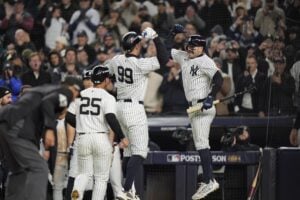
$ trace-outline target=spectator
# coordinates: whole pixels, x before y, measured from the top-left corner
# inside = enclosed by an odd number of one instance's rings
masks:
[[[190,37],[192,35],[198,34],[197,28],[196,27],[193,23],[189,22],[187,24],[186,22],[185,29],[186,33],[185,33],[187,37]]]
[[[164,75],[163,80],[160,86],[159,91],[162,95],[163,97],[163,101],[162,112],[165,113],[185,113],[187,108],[188,108],[188,103],[185,96],[183,87],[182,78],[182,74],[181,69],[178,63],[173,63],[173,66],[171,67],[169,72]]]
[[[134,0],[121,0],[121,1],[114,4],[115,8],[118,8],[120,12],[122,17],[121,18],[125,20],[126,26],[127,27],[129,27],[133,21],[138,12],[138,5],[136,1]]]
[[[216,25],[218,24],[222,26],[223,29],[226,33],[231,23],[232,25],[232,20],[231,15],[226,6],[223,2],[220,2],[220,3],[216,0],[207,0],[205,6],[200,10],[199,14],[202,19],[206,22],[205,33],[205,35],[208,35],[210,30]]]
[[[100,48],[97,52],[97,55],[96,64],[93,64],[94,67],[97,63],[98,64],[104,65],[105,63],[109,58],[109,56],[107,52],[103,47],[101,50]]]
[[[79,78],[81,78],[81,72],[79,68],[77,60],[76,51],[74,48],[70,48],[66,50],[65,61],[65,63],[63,67],[63,72],[61,74],[61,82],[65,81],[65,78],[68,76],[73,76]]]
[[[8,88],[0,86],[0,108],[4,106],[4,105],[11,104],[12,102],[12,97],[11,92]],[[2,156],[1,157],[2,159]]]
[[[231,79],[228,74],[227,74],[223,72],[222,71],[223,62],[221,58],[217,57],[213,58],[213,59],[216,65],[220,70],[223,78],[223,82],[221,88],[217,94],[216,95],[216,99],[221,99],[227,97],[231,89]],[[225,115],[229,115],[228,102],[229,101],[224,101],[226,102],[221,102],[216,105],[216,115],[220,116]]]
[[[32,43],[28,33],[26,32],[22,29],[17,29],[15,33],[15,47],[17,54],[17,55],[21,56],[24,50],[27,49],[32,50],[30,51],[35,51],[36,49],[33,43]]]
[[[75,1],[69,0],[61,0],[61,15],[67,23],[69,23],[71,18],[73,14],[78,8],[77,4],[75,3],[73,2]]]
[[[65,56],[66,50],[69,45],[69,43],[66,38],[65,36],[60,36],[56,38],[55,42],[55,46],[54,50],[60,53],[60,56],[63,57]]]
[[[290,45],[293,47],[295,48],[293,49],[298,49],[299,51],[300,47],[300,30],[299,26],[297,27],[298,26],[294,26],[292,27],[287,30],[287,34],[286,43],[287,46]]]
[[[93,47],[95,51],[99,51],[97,50],[104,48],[104,38],[105,36],[108,32],[107,26],[106,28],[103,23],[100,23],[97,28],[96,31],[96,35],[95,42],[90,45]]]
[[[292,130],[291,130],[289,138],[290,142],[291,145],[300,147],[300,130],[299,132],[300,126],[300,114],[299,109],[296,116],[296,119],[293,126]]]
[[[111,4],[110,6],[111,3],[108,1],[98,0],[94,0],[92,6],[95,10],[97,10],[99,14],[101,19],[103,19],[107,16],[109,15],[110,8]]]
[[[120,42],[120,39],[124,34],[128,32],[128,30],[125,24],[125,21],[121,18],[121,14],[118,9],[111,9],[109,14],[107,18],[103,20],[104,22],[105,27],[107,27],[108,31],[114,35],[114,38],[118,39]]]
[[[250,9],[248,11],[248,15],[254,18],[255,18],[256,14],[259,8],[260,9],[262,6],[262,0],[251,0]]]
[[[85,49],[83,50],[87,53],[88,59],[88,63],[93,63],[95,59],[96,56],[95,51],[88,43],[88,36],[86,31],[82,30],[77,33],[77,41],[75,45],[74,46],[75,49],[80,50]]]
[[[224,56],[219,55],[221,54],[221,52],[225,50],[225,46],[226,42],[227,39],[225,35],[219,35],[221,36],[216,36],[211,39],[208,46],[208,55],[211,57],[219,57],[221,56],[222,59],[226,59],[222,57]]]
[[[266,76],[262,73],[258,71],[258,65],[256,57],[253,55],[247,57],[246,62],[247,67],[243,74],[239,76],[236,87],[236,93],[241,92],[254,86],[256,88],[250,93],[246,93],[242,95],[237,97],[235,100],[235,112],[238,112],[243,115],[253,115],[257,116],[258,115],[260,102],[259,101],[263,100],[259,97],[262,95],[263,89],[263,84],[264,86],[266,80]]]
[[[242,69],[240,63],[238,51],[238,49],[233,47],[232,44],[228,43],[226,49],[226,58],[223,63],[223,68],[222,68],[225,73],[227,73],[233,82],[231,84],[231,90],[229,94],[229,95],[233,95],[234,94],[236,89],[239,76],[242,74]]]
[[[80,0],[79,3],[79,10],[75,11],[73,14],[69,23],[69,29],[68,29],[71,39],[73,39],[73,44],[76,44],[76,37],[75,37],[78,33],[79,32],[83,30],[87,33],[88,39],[88,44],[94,43],[95,39],[95,32],[97,27],[100,22],[100,18],[99,14],[96,10],[91,7],[91,0]]]
[[[186,10],[185,15],[181,17],[176,19],[175,22],[180,24],[184,26],[185,26],[187,22],[193,23],[196,26],[197,32],[202,32],[204,30],[205,26],[205,21],[199,17],[196,10],[194,6],[190,5],[189,5]]]
[[[29,55],[28,61],[30,69],[30,70],[26,72],[21,76],[22,84],[25,85],[29,85],[33,87],[51,83],[51,75],[47,72],[43,70],[42,63],[40,56],[37,52],[34,52]]]
[[[265,35],[270,34],[274,36],[276,33],[276,28],[280,20],[284,20],[282,21],[285,22],[285,16],[284,11],[275,4],[275,0],[266,0],[264,6],[257,11],[257,14],[256,14],[254,23],[256,28],[258,28],[260,33],[264,36],[267,36]]]
[[[86,69],[89,69],[90,67],[89,56],[88,51],[87,53],[86,49],[82,48],[78,48],[80,49],[77,49],[77,58],[79,70],[82,71]]]
[[[104,37],[104,46],[105,52],[106,50],[109,55],[109,58],[112,58],[117,53],[121,51],[118,47],[118,44],[116,44],[116,40],[117,41],[109,31]]]
[[[163,40],[167,40],[168,38],[169,32],[170,30],[173,26],[175,22],[175,18],[173,13],[168,13],[167,10],[167,6],[165,1],[161,0],[158,3],[158,14],[153,17],[152,21],[154,28],[158,34]]]
[[[2,75],[0,79],[0,86],[8,88],[11,93],[12,102],[16,102],[17,99],[19,95],[22,85],[21,79],[15,76],[13,67],[8,61],[4,66]]]
[[[52,82],[54,84],[60,84],[61,82],[61,77],[63,62],[61,55],[56,51],[51,51],[48,56],[49,67],[47,71],[50,73]]]
[[[50,7],[46,16],[47,17],[43,19],[43,25],[44,25],[46,29],[45,38],[45,43],[46,47],[52,50],[55,48],[55,42],[58,36],[64,36],[68,37],[67,34],[67,26],[66,22],[61,16],[61,10],[59,5],[55,4]]]
[[[174,14],[176,19],[184,16],[187,8],[189,6],[193,3],[192,2],[191,0],[179,0],[181,1],[176,0],[174,3]]]
[[[299,14],[300,2],[296,0],[292,1],[287,1],[283,2],[287,5],[285,5],[286,9],[285,8],[286,14],[287,24],[286,24],[288,27],[297,26],[299,27],[299,20],[300,22]]]
[[[246,47],[250,45],[252,43],[260,43],[262,39],[262,37],[259,32],[254,29],[254,18],[247,16],[247,12],[246,9],[243,4],[239,4],[236,8],[236,18],[235,22],[231,25],[228,31],[228,37],[239,42],[239,43],[242,47]]]
[[[24,4],[23,0],[14,0],[14,8],[13,12],[6,13],[6,17],[4,18],[0,24],[0,29],[4,30],[6,32],[5,34],[5,38],[6,44],[12,43],[14,40],[15,33],[17,29],[23,29],[29,33],[32,29],[34,24],[34,20],[30,13],[26,12],[24,9]]]
[[[148,11],[148,9],[145,5],[141,5],[138,10],[138,12],[137,14],[130,25],[129,28],[130,31],[133,31],[139,34],[141,33],[140,31],[142,23],[145,22],[149,22],[151,21],[151,17]]]
[[[260,101],[262,104],[260,107],[261,112],[259,114],[260,118],[266,116],[266,114],[271,115],[278,115],[293,114],[293,96],[295,89],[295,81],[288,71],[287,73],[285,70],[286,63],[284,58],[277,57],[274,61],[275,70],[273,75],[269,77],[264,85],[263,91],[261,96],[262,100]]]

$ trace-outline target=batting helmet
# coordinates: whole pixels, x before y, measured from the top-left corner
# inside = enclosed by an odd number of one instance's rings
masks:
[[[135,32],[132,31],[127,33],[123,36],[122,41],[122,46],[124,50],[125,51],[127,52],[132,50],[135,46],[137,44],[141,41],[142,37]]]
[[[100,65],[95,66],[92,70],[91,79],[94,84],[98,84],[104,81],[106,78],[110,77],[109,73],[109,69],[107,67]]]
[[[200,35],[191,35],[188,39],[186,47],[190,46],[193,47],[202,46],[204,49],[206,45],[206,41],[204,37]]]
[[[82,78],[83,80],[87,79],[91,79],[92,71],[93,70],[84,70],[82,74]]]

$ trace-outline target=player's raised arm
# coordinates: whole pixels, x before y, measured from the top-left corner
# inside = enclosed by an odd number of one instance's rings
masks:
[[[154,43],[156,47],[157,51],[157,58],[159,62],[160,66],[165,66],[166,64],[169,60],[169,58],[167,50],[165,46],[162,42],[155,30],[154,31],[151,27],[147,27],[142,33],[142,36],[147,40],[153,40]]]

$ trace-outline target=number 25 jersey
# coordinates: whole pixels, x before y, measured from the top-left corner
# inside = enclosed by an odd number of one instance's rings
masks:
[[[86,133],[109,132],[109,126],[106,121],[105,114],[112,113],[116,114],[116,99],[105,90],[100,88],[89,88],[81,91],[81,97],[75,102],[76,112],[76,130],[79,134],[81,132]]]
[[[127,56],[123,55],[118,55],[108,62],[108,66],[110,70],[111,74],[115,74],[116,78],[116,82],[115,86],[117,89],[117,99],[133,99],[139,101],[143,101],[144,99],[146,89],[148,81],[148,74],[152,71],[159,69],[160,66],[157,57],[144,58],[140,58],[131,55]]]

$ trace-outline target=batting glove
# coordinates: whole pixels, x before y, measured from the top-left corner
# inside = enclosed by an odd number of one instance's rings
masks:
[[[156,38],[157,36],[158,38],[158,33],[157,35],[156,31],[149,27],[148,27],[142,32],[142,36],[147,40],[152,40]]]
[[[202,110],[205,109],[205,110],[210,109],[213,105],[213,97],[211,96],[210,96],[206,97],[206,98],[203,102]]]

